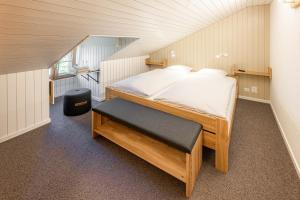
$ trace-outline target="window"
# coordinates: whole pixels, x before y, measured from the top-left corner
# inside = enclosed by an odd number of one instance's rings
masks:
[[[69,53],[65,56],[57,63],[57,68],[59,77],[61,75],[63,75],[70,74],[71,72],[73,56],[72,57],[72,52]]]

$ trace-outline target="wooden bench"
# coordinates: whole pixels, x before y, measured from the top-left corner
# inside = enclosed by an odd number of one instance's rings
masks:
[[[93,108],[92,117],[92,137],[100,135],[115,143],[178,179],[186,184],[186,196],[190,198],[202,163],[202,125],[170,114],[117,98],[103,102]]]

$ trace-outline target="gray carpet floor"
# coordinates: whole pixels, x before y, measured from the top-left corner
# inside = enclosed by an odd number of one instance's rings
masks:
[[[60,98],[55,105],[51,107],[51,113],[52,123],[11,140],[0,144],[0,200],[39,199],[75,200],[84,199],[92,200],[105,199],[128,199],[132,200],[139,199],[147,200],[160,199],[185,199],[184,184],[112,143],[100,137],[93,141],[90,135],[90,113],[76,117],[65,117],[62,113],[62,103]],[[247,199],[252,200],[257,199],[300,200],[300,182],[292,163],[269,105],[243,100],[238,100],[230,148],[230,166],[228,174],[224,175],[214,169],[214,151],[204,149],[204,161],[191,199],[226,199],[230,200]]]

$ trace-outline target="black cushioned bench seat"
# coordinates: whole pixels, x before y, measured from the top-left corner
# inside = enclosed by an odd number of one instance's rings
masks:
[[[94,112],[105,115],[115,120],[119,121],[139,130],[151,137],[156,139],[169,145],[179,150],[183,151],[187,153],[191,153],[191,152],[200,132],[202,129],[202,125],[195,122],[178,117],[161,111],[150,108],[131,102],[118,98],[114,98],[114,99],[103,102],[99,104],[92,109]]]

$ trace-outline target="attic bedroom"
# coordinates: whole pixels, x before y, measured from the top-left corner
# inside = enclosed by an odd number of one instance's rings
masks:
[[[300,65],[300,0],[294,0],[59,0],[0,0],[0,200],[45,199],[131,199],[173,199],[257,199],[300,200],[300,89],[299,69]]]

